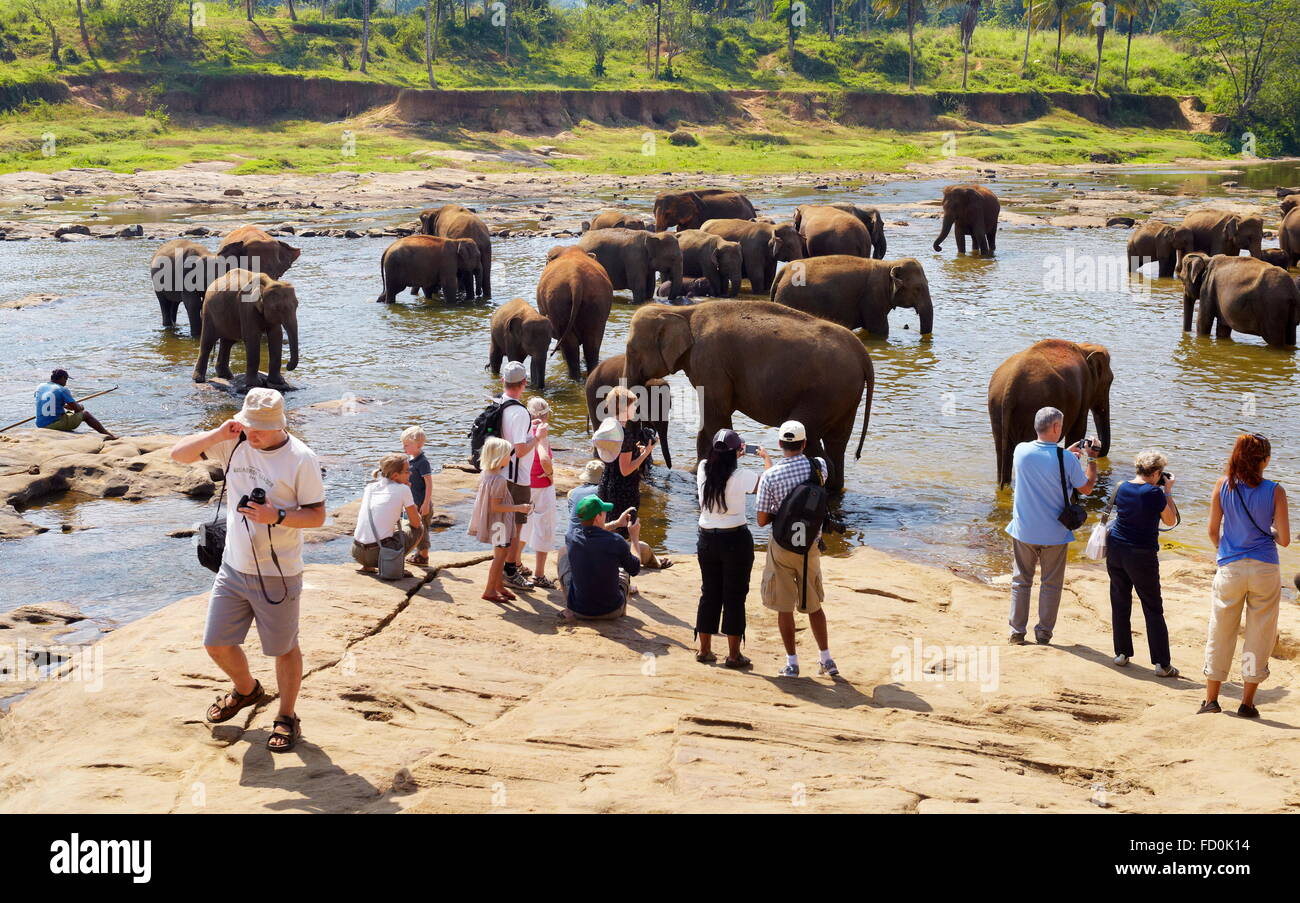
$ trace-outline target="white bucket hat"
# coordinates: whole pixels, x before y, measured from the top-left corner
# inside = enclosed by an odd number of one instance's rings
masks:
[[[615,417],[606,417],[593,435],[592,442],[600,459],[607,464],[611,463],[616,460],[622,448],[624,437],[624,429]]]
[[[284,409],[284,398],[279,391],[266,388],[254,388],[249,390],[245,397],[242,409],[234,416],[235,420],[249,429],[258,430],[285,430],[287,425]]]

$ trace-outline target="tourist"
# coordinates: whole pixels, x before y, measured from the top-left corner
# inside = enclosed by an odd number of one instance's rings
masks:
[[[401,547],[403,556],[419,543],[423,534],[423,519],[413,497],[411,482],[412,466],[407,454],[393,454],[382,456],[378,469],[372,472],[371,477],[375,482],[366,487],[358,514],[351,556],[360,564],[362,573],[377,573],[380,546]],[[404,530],[399,527],[402,511],[407,513],[408,527]]]
[[[823,588],[820,567],[820,527],[818,527],[805,556],[781,547],[776,541],[769,539],[761,589],[763,605],[777,613],[778,626],[786,655],[786,664],[777,674],[784,677],[795,677],[800,673],[796,651],[794,611],[798,609],[805,612],[819,651],[819,674],[835,677],[839,672],[829,650],[827,624],[823,607]],[[787,496],[811,477],[824,485],[829,475],[829,467],[823,458],[806,457],[806,430],[802,423],[792,420],[782,424],[778,431],[779,445],[784,455],[761,476],[757,491],[757,522],[760,527],[773,524]]]
[[[52,371],[49,381],[39,386],[35,393],[37,428],[69,432],[75,431],[83,422],[110,440],[117,439],[84,406],[75,401],[73,394],[66,386],[70,376],[64,368],[57,368]]]
[[[1177,678],[1180,672],[1172,666],[1168,632],[1164,617],[1158,555],[1160,522],[1173,527],[1178,516],[1173,497],[1174,475],[1166,472],[1167,457],[1158,450],[1146,449],[1135,457],[1136,477],[1121,484],[1116,490],[1113,503],[1115,514],[1107,535],[1106,558],[1110,587],[1115,665],[1126,666],[1134,655],[1131,625],[1133,593],[1136,588],[1143,610],[1150,656],[1158,677]]]
[[[256,622],[263,655],[274,657],[279,698],[277,714],[266,747],[275,753],[292,750],[303,732],[295,708],[302,680],[302,656],[298,639],[300,598],[303,582],[302,531],[322,526],[326,517],[322,471],[316,455],[302,441],[288,434],[282,394],[272,389],[254,388],[247,393],[241,411],[216,429],[182,438],[173,446],[170,457],[181,463],[193,463],[204,457],[222,464],[227,491],[233,503],[227,508],[225,549],[210,596],[203,642],[209,654],[233,682],[233,688],[206,711],[210,723],[227,722],[241,710],[260,701],[264,695],[261,683],[253,678],[242,645],[251,623]],[[256,489],[265,493],[265,503],[252,500]]]
[[[424,449],[427,439],[425,432],[418,426],[412,426],[403,431],[401,438],[404,453],[410,458],[410,472],[409,483],[414,503],[420,515],[421,530],[415,553],[408,559],[414,564],[427,567],[430,541],[432,483],[432,472],[430,463],[424,453]]]
[[[580,521],[577,515],[577,506],[586,496],[598,494],[599,487],[605,467],[604,463],[597,459],[592,459],[587,462],[582,471],[581,476],[582,482],[568,493],[567,497],[569,504],[569,528],[578,525]]]
[[[1070,487],[1085,495],[1092,491],[1097,479],[1096,457],[1100,447],[1094,442],[1076,443],[1063,451],[1058,445],[1063,431],[1063,413],[1055,407],[1045,407],[1036,412],[1034,424],[1037,440],[1017,444],[1013,458],[1013,515],[1005,531],[1012,537],[1013,561],[1009,642],[1014,645],[1025,644],[1031,592],[1037,568],[1041,567],[1038,613],[1038,622],[1033,630],[1038,644],[1050,644],[1059,610],[1068,546],[1075,534],[1058,520],[1065,509],[1067,492],[1061,474]],[[1086,472],[1079,458],[1087,454]]]
[[[698,522],[697,555],[701,573],[702,587],[695,628],[700,644],[695,660],[707,664],[718,660],[711,648],[712,636],[720,632],[727,637],[729,652],[723,664],[729,668],[749,668],[753,663],[739,651],[746,627],[745,606],[754,558],[753,538],[746,521],[746,496],[757,491],[760,473],[739,466],[740,459],[746,454],[746,445],[735,431],[723,428],[715,434],[709,454],[697,467],[697,490],[701,511]],[[765,471],[773,466],[767,452],[760,447],[757,451],[764,463]]]
[[[631,540],[633,550],[639,550],[640,525],[637,511],[640,505],[641,466],[649,459],[657,439],[650,430],[642,427],[637,421],[637,399],[632,391],[619,385],[610,390],[604,400],[604,406],[616,423],[611,425],[608,418],[593,437],[599,450],[602,443],[609,443],[615,434],[614,427],[621,431],[622,440],[617,457],[607,463],[599,491],[600,498],[612,504],[617,511],[632,510],[632,515],[626,526],[618,529],[620,535]]]
[[[1277,638],[1281,592],[1281,574],[1277,547],[1291,543],[1287,496],[1282,486],[1262,476],[1271,459],[1271,442],[1259,434],[1241,434],[1237,439],[1223,477],[1219,478],[1212,496],[1208,535],[1217,548],[1218,570],[1214,578],[1204,672],[1207,678],[1206,696],[1199,713],[1220,713],[1218,698],[1222,683],[1228,676],[1243,615],[1245,622],[1241,662],[1243,689],[1238,715],[1253,719],[1260,715],[1253,702],[1258,686],[1269,676],[1268,662]]]
[[[577,505],[580,524],[570,529],[566,537],[566,554],[560,561],[559,578],[565,590],[566,606],[558,615],[568,619],[576,618],[598,620],[618,618],[624,615],[631,588],[631,577],[639,572],[641,564],[630,543],[615,533],[627,526],[634,512],[630,509],[625,510],[616,521],[606,523],[606,516],[614,507],[597,496],[587,496]]]
[[[522,531],[528,516],[526,512],[531,501],[531,476],[535,447],[547,438],[548,430],[545,424],[536,427],[521,399],[527,384],[527,369],[519,361],[509,361],[501,369],[504,391],[499,400],[506,404],[501,414],[502,437],[512,446],[514,456],[509,459],[505,474],[516,517],[512,540],[504,565],[504,583],[528,591],[534,587],[528,576],[531,572],[520,564],[523,545]]]
[[[549,552],[556,551],[557,506],[553,475],[553,459],[548,438],[542,438],[535,449],[530,482],[533,510],[523,530],[525,544],[533,551],[535,558],[535,567],[529,578],[535,586],[545,589],[555,589],[555,583],[545,576],[545,567]],[[551,412],[549,405],[543,398],[535,397],[529,400],[527,407],[530,415],[537,426],[548,425]]]
[[[493,547],[493,557],[482,599],[495,602],[511,601],[517,598],[505,585],[505,569],[508,555],[515,541],[519,526],[518,515],[526,516],[531,510],[531,503],[517,503],[504,472],[512,457],[511,443],[502,438],[493,436],[484,443],[480,456],[481,476],[469,522],[468,534]]]

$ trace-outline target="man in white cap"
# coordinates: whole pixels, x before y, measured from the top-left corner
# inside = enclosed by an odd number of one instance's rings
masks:
[[[504,404],[508,399],[517,403],[505,405],[501,412],[502,437],[512,445],[513,455],[505,471],[513,505],[523,505],[531,502],[531,473],[535,448],[547,434],[546,423],[539,423],[535,432],[533,419],[521,399],[527,384],[527,370],[521,362],[509,361],[501,369],[504,391],[499,400]],[[516,513],[516,528],[504,568],[504,579],[507,584],[520,589],[529,590],[534,588],[526,570],[520,566],[523,543],[523,530],[529,516],[521,511]]]
[[[777,613],[778,625],[786,655],[786,663],[778,676],[793,677],[800,675],[796,652],[794,611],[798,608],[807,613],[810,627],[819,648],[819,674],[837,676],[838,670],[829,652],[826,618],[822,607],[823,591],[820,567],[819,526],[807,550],[805,575],[805,556],[783,548],[769,537],[761,589],[763,605]],[[761,477],[757,491],[757,522],[759,526],[771,525],[787,496],[809,478],[815,464],[822,484],[830,475],[825,459],[805,456],[806,430],[802,423],[793,420],[782,423],[778,432],[779,444],[783,454]]]
[[[321,467],[313,450],[287,432],[283,396],[273,389],[255,388],[248,391],[241,411],[216,429],[182,438],[171,450],[173,460],[189,464],[205,458],[220,462],[225,468],[225,491],[228,496],[226,546],[210,597],[204,641],[208,653],[233,682],[233,691],[220,697],[207,711],[207,721],[221,724],[264,697],[263,688],[253,677],[241,645],[255,620],[264,655],[274,656],[280,709],[266,747],[275,753],[291,750],[302,733],[295,707],[302,680],[302,657],[298,642],[299,605],[302,586],[302,530],[322,526],[326,516]]]

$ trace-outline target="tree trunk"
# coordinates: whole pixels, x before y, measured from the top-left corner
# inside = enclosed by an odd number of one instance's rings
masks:
[[[1024,55],[1022,59],[1022,69],[1026,68],[1032,28],[1033,0],[1029,0],[1029,4],[1026,16],[1027,21],[1026,36]]]
[[[288,9],[291,21],[297,21],[296,12],[294,4],[294,0],[287,0]]]
[[[909,44],[909,53],[908,84],[909,90],[914,90],[914,31],[915,13],[913,0],[908,0],[907,13],[907,20]]]
[[[437,87],[432,67],[433,53],[433,39],[432,35],[434,16],[431,4],[434,0],[425,0],[425,16],[426,20],[425,39],[425,45],[426,67],[429,85],[431,89]],[[438,0],[438,9],[440,14],[442,0]]]
[[[1058,44],[1056,53],[1055,70],[1059,74],[1061,58],[1064,24],[1064,11],[1058,16]]]
[[[362,40],[360,56],[360,70],[363,74],[367,72],[368,56],[368,49],[370,25],[370,0],[362,0],[363,22]]]
[[[1156,3],[1152,5],[1152,19],[1150,25],[1148,34],[1153,34],[1158,17],[1159,5]]]
[[[505,50],[504,57],[505,66],[510,66],[510,29],[509,0],[502,0],[503,4],[504,20],[504,46]]]
[[[1123,88],[1126,93],[1128,90],[1128,84],[1129,62],[1134,23],[1134,15],[1131,11],[1128,29],[1127,41],[1123,82]]]
[[[255,0],[246,0],[246,15],[249,22],[254,22],[254,12]]]
[[[88,55],[93,57],[93,53],[85,21],[83,4],[83,0],[77,0],[77,11],[80,34],[83,44]]]
[[[50,30],[51,40],[51,58],[57,68],[62,68],[61,51],[61,40],[53,20],[49,20],[48,25]]]
[[[1106,29],[1104,25],[1097,27],[1097,55],[1093,86],[1094,93],[1098,90],[1104,40]]]
[[[661,30],[662,0],[657,0],[656,5],[655,51],[654,77],[657,81],[660,73],[659,69],[660,55]]]

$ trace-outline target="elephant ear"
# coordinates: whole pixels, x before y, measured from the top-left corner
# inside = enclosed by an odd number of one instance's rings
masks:
[[[792,220],[793,226],[797,231],[801,229],[801,225],[803,216],[802,212],[804,208],[802,204],[801,206],[797,207],[794,213]]]
[[[1224,233],[1227,240],[1235,243],[1238,233],[1241,221],[1239,216],[1234,215],[1224,224]]]
[[[890,302],[892,307],[894,297],[903,290],[904,284],[905,269],[903,265],[895,265],[890,267],[889,271],[890,281]]]
[[[283,269],[288,269],[299,257],[301,253],[301,249],[294,247],[283,241],[278,241],[280,252],[280,261],[283,265]]]
[[[477,251],[477,247],[472,240],[461,240],[458,245],[457,252],[458,257],[461,263],[467,267],[473,266],[476,262],[474,259],[474,252]]]
[[[1193,252],[1185,255],[1178,268],[1178,275],[1187,286],[1199,291],[1200,285],[1204,278],[1208,265],[1208,258],[1203,252]]]
[[[419,216],[419,220],[424,234],[434,234],[438,215],[436,211],[424,211]]]
[[[548,263],[554,260],[566,251],[571,246],[554,246],[547,252],[546,259]]]
[[[245,256],[245,246],[243,241],[235,241],[223,244],[218,248],[218,255],[222,257],[237,258],[241,258]]]
[[[1104,346],[1084,343],[1079,346],[1085,355],[1085,362],[1099,383],[1103,382],[1110,372],[1111,357],[1109,350]]]
[[[673,373],[683,368],[682,360],[689,351],[693,342],[689,319],[679,311],[665,310],[659,318],[658,347],[667,373]]]

